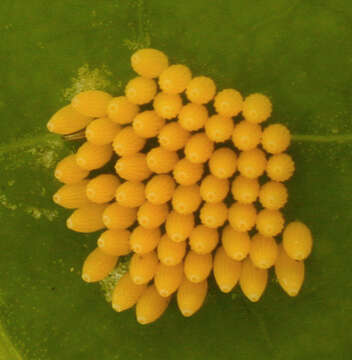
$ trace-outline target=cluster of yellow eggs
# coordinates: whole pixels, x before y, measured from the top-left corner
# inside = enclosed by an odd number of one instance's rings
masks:
[[[178,306],[183,316],[190,316],[200,309],[206,297],[208,285],[207,280],[212,270],[220,291],[228,293],[239,283],[244,295],[253,302],[258,301],[266,288],[269,268],[273,266],[280,285],[291,297],[298,294],[304,279],[304,261],[312,250],[312,236],[307,226],[297,220],[286,226],[281,210],[287,202],[288,193],[284,182],[293,175],[295,167],[291,156],[284,152],[290,144],[290,132],[283,124],[275,124],[262,128],[261,124],[270,117],[272,110],[271,101],[265,95],[254,93],[243,99],[239,91],[228,88],[217,93],[215,82],[206,76],[193,77],[189,68],[182,64],[170,65],[166,54],[154,49],[141,49],[131,56],[132,67],[138,75],[127,83],[124,96],[114,97],[103,91],[91,90],[80,93],[73,98],[71,103],[54,114],[47,126],[51,132],[66,135],[85,129],[86,142],[73,154],[60,161],[55,169],[55,177],[64,184],[53,197],[56,203],[68,209],[76,209],[67,220],[67,227],[75,231],[87,233],[105,229],[97,241],[97,248],[92,251],[84,262],[82,273],[83,281],[92,282],[102,280],[114,269],[120,257],[132,253],[128,272],[119,280],[113,293],[112,307],[119,312],[135,306],[137,321],[142,324],[153,322],[165,311],[172,296],[176,292]],[[90,171],[101,168],[114,157],[116,174],[101,174],[89,179]],[[282,242],[279,246],[274,238],[282,233]],[[234,147],[222,143],[232,140]]]

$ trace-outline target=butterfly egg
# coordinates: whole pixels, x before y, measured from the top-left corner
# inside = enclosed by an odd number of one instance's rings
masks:
[[[268,119],[271,115],[272,111],[272,105],[270,99],[266,96],[262,94],[256,93],[248,96],[244,100],[242,113],[245,119],[250,122],[255,123],[259,123],[263,122]]]
[[[106,209],[103,214],[103,221],[105,225],[108,229],[125,229],[133,225],[136,220],[137,216],[137,208],[130,208],[122,206],[116,202],[109,205]]]
[[[167,266],[161,263],[160,263],[155,274],[154,281],[155,286],[159,294],[164,297],[167,297],[176,292],[182,282],[184,276],[183,273],[183,265],[182,263],[172,266]]]
[[[158,263],[158,259],[155,251],[144,254],[139,254],[135,253],[132,257],[129,266],[129,271],[132,281],[136,284],[145,284],[152,280],[154,276],[157,269]]]
[[[205,124],[208,119],[208,112],[207,108],[203,105],[191,103],[187,103],[187,104],[183,106],[179,113],[178,118],[179,123],[185,130],[190,131],[195,131],[203,128]]]
[[[107,110],[107,114],[109,119],[118,124],[122,125],[131,123],[136,115],[138,114],[139,110],[139,106],[131,102],[124,96],[121,96],[112,98],[108,105]]]
[[[149,151],[146,158],[147,164],[151,171],[158,174],[165,173],[172,171],[179,159],[176,152],[167,150],[162,147],[156,147]]]
[[[86,194],[90,201],[97,203],[104,203],[109,202],[114,199],[116,190],[120,183],[119,179],[115,175],[109,174],[102,174],[90,180],[86,188]]]
[[[202,181],[200,187],[200,192],[201,198],[205,201],[210,203],[214,203],[219,202],[225,199],[229,191],[229,181],[226,179],[222,179],[218,178],[213,175],[207,175]]]
[[[248,151],[256,148],[260,143],[262,136],[262,130],[259,124],[249,122],[244,120],[236,125],[232,134],[232,142],[239,150],[244,151]]]
[[[201,203],[202,199],[201,200],[200,190],[199,186],[195,184],[195,185],[186,186],[180,185],[176,188],[172,198],[172,205],[174,210],[181,214],[190,214],[196,211],[199,207]]]
[[[142,226],[147,229],[153,229],[157,228],[162,225],[165,221],[168,215],[169,211],[167,204],[161,204],[159,205],[153,204],[147,201],[138,209],[137,217],[138,223]]]
[[[128,309],[134,306],[145,291],[148,286],[144,284],[140,285],[135,284],[130,277],[129,273],[124,274],[118,281],[114,289],[112,296],[112,307],[115,311],[120,312]]]
[[[235,260],[240,261],[247,257],[250,250],[250,238],[247,232],[242,232],[234,230],[229,224],[223,230],[221,239],[224,249],[229,257]]]
[[[150,177],[152,173],[147,164],[146,155],[141,153],[135,153],[135,154],[122,157],[116,162],[115,167],[116,173],[122,178],[129,181],[133,181],[137,182],[142,181]]]
[[[205,130],[207,135],[212,141],[217,142],[223,142],[231,138],[233,132],[234,126],[232,118],[216,114],[211,116],[207,121],[205,125]]]
[[[140,182],[136,182],[126,181],[117,188],[115,196],[116,200],[120,205],[125,207],[136,208],[142,205],[145,201],[145,188],[144,184]]]
[[[216,282],[220,290],[225,293],[228,293],[235,287],[239,280],[241,272],[242,262],[234,260],[228,256],[226,252],[222,246],[217,249],[214,259],[213,271]]]
[[[103,229],[105,226],[102,220],[102,215],[106,208],[106,205],[98,204],[90,204],[79,208],[74,211],[66,221],[67,228],[77,232],[88,233],[97,231]]]
[[[259,200],[263,207],[272,210],[277,210],[281,208],[286,204],[288,196],[288,191],[284,184],[274,181],[269,181],[262,186],[259,193]]]
[[[160,130],[165,124],[165,120],[161,117],[154,111],[148,110],[138,114],[133,121],[133,129],[137,135],[143,138],[149,138],[157,136],[159,134]]]
[[[279,254],[276,261],[275,266],[275,273],[280,285],[286,293],[290,296],[296,296],[299,292],[303,283],[305,275],[305,267],[303,261],[297,261],[288,256],[282,246],[279,246]]]
[[[170,66],[163,71],[159,77],[159,85],[162,91],[169,94],[178,94],[183,92],[186,88],[192,78],[192,74],[190,70],[187,66],[180,64],[176,64]]]
[[[129,254],[131,251],[129,237],[130,239],[130,233],[128,230],[120,229],[116,229],[112,230],[107,230],[101,234],[97,242],[97,244],[100,250],[108,255],[115,256],[121,256]]]
[[[159,92],[154,99],[153,103],[153,107],[157,114],[161,117],[165,119],[172,119],[176,117],[179,113],[183,105],[181,96],[177,94],[168,94],[163,92]]]
[[[262,145],[264,149],[269,153],[274,154],[278,154],[283,152],[289,147],[291,139],[291,134],[287,127],[281,124],[272,124],[266,128],[263,132],[262,141]]]
[[[256,223],[257,214],[255,206],[252,204],[244,204],[239,202],[235,202],[229,209],[228,219],[231,226],[237,231],[246,232],[252,229]]]
[[[191,136],[186,145],[184,150],[186,158],[191,162],[196,163],[204,163],[209,160],[213,152],[214,148],[214,144],[208,137],[205,133],[198,133]]]
[[[217,228],[223,226],[226,221],[228,217],[228,210],[226,206],[223,202],[218,202],[220,203],[205,203],[202,207],[200,211],[200,219],[202,223],[203,224],[208,227],[213,228]]]
[[[85,133],[87,140],[91,143],[97,145],[106,145],[112,143],[115,137],[121,129],[120,125],[115,123],[106,117],[102,118],[99,118],[92,121],[87,127]]]
[[[267,269],[274,265],[277,258],[278,252],[278,247],[276,242],[273,237],[267,237],[257,233],[253,237],[251,242],[250,251],[250,257],[253,264],[258,268]]]
[[[255,149],[241,152],[241,154],[239,155],[237,164],[239,172],[244,176],[251,179],[256,178],[260,176],[264,173],[267,163],[266,157],[264,152],[257,148]]]
[[[91,201],[87,198],[86,191],[87,183],[88,185],[88,180],[84,180],[80,182],[73,184],[67,184],[61,187],[53,196],[53,201],[57,204],[65,208],[72,209],[78,208],[89,204]]]
[[[171,176],[167,175],[156,175],[150,179],[147,184],[145,190],[145,195],[148,201],[154,204],[160,205],[169,201],[172,197],[174,193],[175,189],[175,182]]]
[[[143,325],[151,323],[155,321],[163,315],[168,306],[170,299],[169,297],[162,297],[156,289],[155,285],[150,285],[144,292],[138,301],[136,307],[136,316],[138,323]]]
[[[57,165],[54,174],[57,179],[61,182],[67,184],[72,184],[77,183],[83,180],[89,175],[89,171],[79,167],[76,161],[76,155],[71,154],[67,156],[60,161]]]
[[[95,248],[88,256],[85,260],[83,265],[82,272],[82,279],[86,282],[90,283],[91,282],[96,282],[102,280],[108,276],[110,272],[114,269],[118,261],[119,257],[117,256],[111,256],[104,253],[99,248]]]
[[[161,263],[168,266],[172,266],[176,265],[180,263],[184,257],[186,252],[186,241],[176,242],[170,239],[168,235],[166,234],[161,237],[161,238],[157,248],[158,257]]]
[[[101,145],[96,145],[91,143],[87,141],[82,145],[79,148],[76,155],[76,161],[79,167],[86,170],[92,170],[100,168],[109,162],[113,154],[113,152],[111,144]]]
[[[135,131],[132,126],[127,126],[121,130],[115,137],[113,141],[113,148],[117,155],[118,154],[120,157],[133,155],[137,153],[144,148],[146,143],[146,139],[139,136]]]
[[[128,100],[132,103],[137,105],[141,105],[146,104],[151,102],[155,96],[157,92],[157,86],[154,80],[142,77],[136,77],[128,82],[125,88],[125,94]]]
[[[193,78],[188,84],[186,90],[186,94],[189,101],[198,104],[206,104],[214,98],[216,91],[216,86],[214,82],[211,78],[203,76],[199,76]]]
[[[214,101],[214,105],[216,112],[220,115],[228,117],[233,117],[237,115],[242,111],[243,105],[243,98],[240,92],[234,89],[225,89],[218,93],[215,97]]]
[[[235,173],[237,166],[237,157],[234,151],[228,148],[223,147],[218,149],[214,151],[210,158],[208,163],[209,167],[211,173],[218,178],[223,179],[229,178]]]
[[[146,229],[141,226],[137,226],[132,232],[130,238],[130,245],[132,250],[136,253],[140,254],[144,254],[150,252],[156,248],[159,242],[161,237],[161,233],[159,228],[151,229]]]
[[[217,229],[209,228],[203,225],[197,225],[192,231],[190,235],[189,242],[191,249],[198,254],[206,254],[210,253],[214,250],[217,245],[219,241],[219,235]]]
[[[283,216],[280,211],[276,210],[263,209],[257,214],[256,225],[257,230],[263,235],[268,237],[273,236],[280,234],[283,229],[284,225],[284,220]]]
[[[71,102],[72,107],[77,111],[82,114],[86,116],[95,117],[102,117],[106,116],[107,112],[107,107],[113,96],[103,91],[95,90],[87,90],[89,91],[84,91],[74,96]]]
[[[207,280],[197,283],[190,282],[188,279],[184,279],[181,284],[178,290],[177,295],[177,303],[180,310],[183,316],[187,317],[191,316],[199,310],[202,306],[206,297],[208,288]]]
[[[197,283],[204,281],[209,275],[212,269],[212,257],[211,253],[205,254],[199,254],[191,250],[187,254],[184,261],[184,272],[187,279],[192,282]]]
[[[136,51],[131,57],[131,65],[134,71],[138,74],[147,78],[155,78],[159,76],[164,70],[168,68],[168,57],[162,52],[156,49],[149,48],[145,48]]]
[[[172,241],[179,243],[184,241],[190,236],[191,232],[194,227],[194,214],[181,214],[175,211],[171,211],[167,217],[165,226],[167,234]]]
[[[239,175],[234,180],[232,183],[231,190],[233,196],[236,201],[247,204],[255,202],[258,196],[260,188],[259,182],[256,178],[252,179],[247,178],[243,176]]]
[[[290,155],[284,153],[282,154],[277,154],[270,157],[267,164],[266,171],[269,178],[275,181],[282,182],[287,180],[292,177],[295,169],[295,165]]]
[[[181,126],[178,122],[171,122],[163,127],[160,131],[158,138],[160,145],[167,150],[171,151],[175,151],[179,150],[183,148],[187,142],[190,136],[189,132],[183,128]]]
[[[310,254],[312,250],[313,242],[312,235],[310,230],[303,222],[295,221],[288,224],[285,229],[283,233],[283,246],[285,251],[292,259],[297,260],[303,260],[307,258]]]
[[[50,132],[62,135],[65,135],[73,133],[83,129],[89,124],[92,119],[91,117],[83,115],[74,109],[71,105],[67,105],[59,110],[52,116],[47,124],[47,127]]]
[[[188,159],[184,158],[177,162],[173,170],[173,175],[177,183],[187,186],[192,185],[196,183],[200,180],[202,176],[204,171],[203,164],[192,163]]]

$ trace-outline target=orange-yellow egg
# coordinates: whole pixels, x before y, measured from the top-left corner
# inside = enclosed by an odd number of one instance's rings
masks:
[[[189,131],[195,131],[203,128],[205,124],[208,119],[208,110],[204,105],[191,103],[187,103],[187,104],[183,106],[179,113],[178,117],[178,121],[183,128]]]
[[[188,186],[179,185],[174,192],[172,199],[172,205],[174,210],[181,214],[190,214],[196,211],[200,205],[202,200],[201,198],[199,185],[195,185],[197,184]]]
[[[130,231],[123,229],[115,229],[113,230],[107,230],[101,234],[97,242],[97,244],[100,250],[105,253],[112,256],[121,256],[129,254],[131,251],[129,239],[130,235]]]
[[[175,189],[175,182],[171,176],[167,175],[156,175],[150,179],[147,184],[145,190],[145,195],[148,201],[154,204],[162,204],[168,202],[172,197],[174,193]]]
[[[226,197],[229,191],[229,181],[226,179],[220,179],[213,175],[207,175],[202,181],[200,187],[200,194],[203,200],[209,203],[215,203],[223,201]]]
[[[267,163],[265,153],[261,150],[257,148],[248,151],[244,151],[239,155],[237,164],[239,172],[244,176],[251,179],[256,178],[260,176],[264,173]]]
[[[175,166],[179,159],[177,153],[173,151],[169,151],[162,147],[156,147],[149,151],[146,158],[147,165],[151,171],[158,174],[167,173],[173,170],[174,166]]]
[[[268,237],[273,236],[280,234],[283,229],[284,225],[284,220],[283,216],[280,211],[276,210],[263,209],[258,213],[256,221],[256,227],[259,232],[263,235]]]
[[[260,125],[243,120],[236,125],[232,134],[232,141],[236,148],[242,151],[248,151],[256,148],[259,144],[261,140],[262,136],[262,131]]]
[[[125,94],[127,98],[130,102],[134,104],[141,105],[146,104],[152,101],[156,94],[157,90],[157,85],[154,80],[142,77],[136,77],[128,82],[125,88]]]
[[[197,283],[204,281],[209,275],[212,269],[212,257],[211,253],[205,254],[198,254],[191,249],[186,256],[184,262],[184,273],[187,279],[192,282]]]
[[[281,154],[277,154],[270,157],[267,164],[266,170],[268,177],[275,181],[282,182],[287,180],[292,177],[295,169],[295,165],[290,155],[283,153]]]
[[[205,133],[201,132],[191,136],[186,145],[184,151],[186,157],[190,162],[197,163],[204,163],[209,160],[213,152],[214,148],[214,144],[208,137]]]
[[[115,123],[106,117],[102,117],[104,118],[99,118],[94,120],[90,122],[86,129],[85,134],[88,141],[96,145],[104,145],[112,143],[115,137],[121,129],[120,125]]]
[[[193,78],[188,84],[186,90],[186,94],[188,99],[192,102],[198,104],[206,104],[214,98],[216,91],[216,86],[214,82],[211,78],[203,76],[199,76]]]
[[[160,263],[156,271],[154,279],[154,283],[157,290],[160,295],[164,297],[167,297],[176,292],[182,282],[184,277],[183,270],[183,264],[181,263],[172,266],[168,266]]]
[[[139,106],[131,102],[124,96],[120,96],[112,99],[109,103],[107,109],[107,114],[109,118],[114,122],[122,125],[131,123],[136,115],[138,114],[139,110]]]
[[[273,124],[264,129],[262,139],[262,145],[264,149],[269,153],[276,154],[280,153],[284,151],[289,147],[291,139],[291,134],[287,127],[281,124]]]
[[[208,163],[210,171],[213,175],[219,178],[223,179],[231,177],[235,173],[237,166],[237,157],[234,151],[228,148],[223,147],[218,149],[214,151],[210,158]]]
[[[182,242],[190,236],[191,232],[194,227],[194,214],[180,214],[175,211],[171,211],[168,216],[166,222],[165,227],[167,234],[171,240],[177,242],[177,243]]]
[[[250,248],[250,238],[247,232],[242,232],[234,230],[231,225],[227,225],[222,232],[222,239],[221,237],[222,244],[226,252],[229,257],[235,260],[240,261],[246,258],[249,252]]]
[[[235,200],[239,202],[248,204],[255,202],[258,196],[260,188],[259,182],[256,178],[252,179],[247,178],[239,174],[234,180],[231,187],[231,191]]]
[[[246,232],[252,229],[256,223],[257,214],[256,213],[256,209],[253,204],[245,204],[237,202],[231,206],[229,210],[228,219],[230,224],[235,230],[239,231]]]
[[[278,247],[276,242],[273,237],[267,237],[257,233],[253,237],[251,241],[250,252],[250,257],[253,264],[258,268],[267,269],[274,265],[277,258],[278,252]]]
[[[137,153],[135,154],[122,157],[116,162],[115,169],[117,174],[122,178],[129,181],[142,181],[148,178],[152,173],[147,164],[146,155],[141,153]]]
[[[159,85],[162,91],[166,93],[173,94],[178,94],[184,91],[191,80],[192,74],[190,70],[187,66],[180,64],[176,64],[168,67],[160,74],[159,79]]]
[[[89,181],[86,190],[87,197],[93,202],[98,203],[104,203],[112,201],[114,199],[116,190],[120,183],[119,179],[115,175],[109,174],[101,174]]]
[[[113,154],[113,150],[111,144],[101,145],[96,145],[91,143],[87,141],[82,145],[80,147],[77,151],[76,157],[76,161],[79,167],[86,170],[92,170],[100,168],[109,162]]]
[[[250,122],[255,123],[259,123],[263,122],[269,118],[271,114],[272,110],[272,105],[270,99],[266,96],[262,94],[256,93],[248,96],[244,100],[242,113],[245,119]]]
[[[157,269],[158,261],[157,254],[153,251],[145,254],[140,254],[134,253],[130,261],[129,267],[129,271],[131,278],[134,283],[139,285],[141,284],[145,284],[152,280],[154,276]]]
[[[189,242],[191,249],[195,252],[199,254],[205,254],[209,253],[213,251],[217,245],[219,241],[219,237],[217,229],[207,227],[203,225],[197,225],[192,231],[190,235]]]
[[[102,220],[102,215],[106,208],[106,205],[98,204],[89,204],[75,210],[67,220],[66,223],[68,228],[72,230],[77,232],[88,233],[97,231],[103,229],[105,226]]]
[[[138,74],[147,78],[155,78],[159,76],[168,66],[168,57],[164,53],[159,50],[151,48],[144,48],[136,51],[131,57],[131,65],[134,71]]]
[[[176,118],[180,111],[183,105],[181,96],[177,94],[168,94],[163,92],[159,92],[155,97],[153,103],[153,107],[156,113],[161,117],[165,119],[171,119]]]
[[[217,142],[223,142],[231,138],[234,128],[234,124],[232,118],[216,114],[211,116],[206,122],[205,126],[205,130],[207,135],[212,141]]]
[[[165,221],[168,215],[169,211],[167,204],[161,204],[159,205],[153,204],[147,201],[138,209],[137,217],[138,223],[142,226],[147,229],[153,229],[157,228],[162,225]]]
[[[111,95],[103,91],[95,90],[87,90],[75,95],[71,102],[71,104],[75,110],[82,114],[86,116],[93,117],[102,117],[106,116],[107,112],[107,108],[110,101],[111,101],[112,97]]]
[[[214,106],[217,113],[223,116],[232,117],[236,116],[241,112],[243,105],[243,98],[240,92],[234,89],[225,89],[218,93],[215,97],[214,102]]]
[[[157,252],[160,262],[168,266],[176,265],[180,263],[184,257],[186,252],[186,241],[176,242],[170,239],[170,237],[166,234],[161,237],[161,238],[157,248]]]
[[[67,184],[61,187],[53,196],[53,201],[57,204],[65,208],[72,209],[78,208],[89,204],[90,202],[86,194],[86,190],[88,182],[88,180],[82,180],[81,182],[73,184]]]
[[[164,125],[165,124],[165,120],[159,116],[156,112],[151,110],[147,110],[138,114],[133,121],[133,128],[138,136],[145,138],[149,138],[157,136]]]
[[[173,174],[175,181],[181,185],[192,185],[196,183],[200,180],[202,176],[204,171],[203,164],[193,163],[187,159],[183,158],[177,162],[173,170]]]
[[[190,136],[189,132],[183,128],[181,126],[178,122],[170,122],[161,129],[158,138],[160,145],[167,150],[171,151],[175,151],[179,150],[183,148],[187,142]]]
[[[217,228],[222,226],[226,221],[228,217],[228,210],[226,206],[223,202],[218,202],[220,203],[205,203],[202,207],[200,211],[200,219],[202,223],[203,224],[208,227],[213,228]]]
[[[116,191],[115,197],[117,202],[122,206],[134,208],[141,206],[145,201],[145,189],[144,184],[140,182],[136,182],[126,181],[119,186]]]
[[[146,139],[139,136],[135,131],[132,126],[127,126],[121,130],[115,137],[113,141],[113,148],[116,153],[120,156],[126,156],[133,155],[137,153],[142,150],[146,143]]]
[[[159,228],[151,229],[146,229],[141,226],[137,226],[132,232],[130,236],[130,245],[132,250],[136,253],[140,254],[144,254],[150,252],[156,248],[159,242],[161,237],[161,233]]]
[[[120,205],[120,204],[116,202],[109,205],[105,210],[102,217],[104,223],[107,228],[112,229],[124,229],[129,227],[135,223],[137,215],[137,209],[125,207]]]
[[[259,193],[259,200],[263,207],[272,210],[276,210],[282,208],[286,204],[288,196],[288,191],[284,184],[274,181],[269,181],[262,186]]]
[[[57,179],[61,182],[67,184],[72,184],[80,182],[84,179],[89,175],[89,171],[82,168],[78,166],[76,159],[76,155],[68,155],[59,162],[56,167],[54,174]]]

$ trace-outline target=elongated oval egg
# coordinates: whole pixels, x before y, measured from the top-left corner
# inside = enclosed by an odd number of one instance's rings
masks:
[[[82,180],[81,182],[73,184],[67,184],[61,187],[53,196],[53,201],[57,204],[65,208],[72,209],[82,207],[91,203],[86,194],[86,188],[89,180]]]
[[[103,204],[89,204],[75,210],[67,220],[66,223],[68,228],[72,230],[77,232],[88,233],[97,231],[103,229],[105,226],[102,219],[102,216],[107,206]]]

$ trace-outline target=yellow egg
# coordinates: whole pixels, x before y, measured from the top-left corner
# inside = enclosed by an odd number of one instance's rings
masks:
[[[283,229],[284,225],[284,220],[283,216],[280,211],[276,210],[263,209],[258,213],[256,221],[256,228],[262,235],[267,236],[275,236],[280,234]]]
[[[144,184],[140,182],[136,182],[126,181],[117,188],[115,196],[116,200],[121,206],[135,208],[141,206],[145,201],[145,189]]]
[[[184,272],[187,279],[192,282],[197,283],[201,282],[207,279],[212,269],[212,257],[211,253],[205,254],[198,254],[194,251],[190,250],[185,258],[184,265]]]
[[[229,257],[235,260],[240,261],[247,257],[250,249],[250,238],[247,232],[240,232],[235,230],[228,224],[223,230],[221,239],[224,249]]]
[[[116,153],[120,156],[128,156],[133,155],[137,153],[142,150],[146,143],[146,139],[139,136],[135,131],[132,126],[127,126],[120,131],[116,136],[113,141],[113,148]]]
[[[263,207],[268,209],[275,210],[282,208],[286,204],[288,196],[288,192],[284,184],[274,181],[269,181],[262,186],[259,193],[259,200]]]
[[[256,178],[260,176],[264,173],[267,163],[266,157],[264,152],[257,148],[255,149],[241,152],[238,158],[238,162],[237,163],[239,172],[244,176],[251,179]]]
[[[167,204],[161,204],[159,205],[153,204],[147,201],[138,209],[137,217],[138,223],[142,226],[147,229],[153,229],[157,228],[162,225],[165,221],[168,215],[169,211]]]
[[[312,250],[313,242],[312,235],[310,230],[303,222],[295,221],[288,224],[285,229],[283,233],[283,246],[286,252],[292,259],[297,260],[303,260],[307,258],[310,254]]]
[[[208,137],[205,133],[201,132],[191,136],[186,145],[184,151],[186,157],[190,162],[197,163],[204,163],[209,160],[213,152],[214,148],[214,144]]]
[[[107,107],[113,96],[103,91],[95,90],[87,90],[89,91],[84,91],[78,94],[72,99],[71,104],[75,110],[82,114],[86,116],[95,117],[102,117],[106,116],[107,112]]]
[[[87,140],[91,143],[97,145],[104,145],[112,143],[115,137],[121,129],[120,125],[115,123],[108,118],[104,117],[105,118],[99,118],[92,121],[87,127],[85,133]]]
[[[158,115],[155,111],[148,110],[138,114],[133,121],[133,129],[137,135],[143,138],[149,138],[157,136],[164,125],[166,121]]]
[[[129,266],[129,271],[132,281],[136,284],[145,284],[152,280],[154,276],[157,269],[158,263],[158,259],[155,251],[144,254],[139,254],[135,253],[132,257]]]
[[[263,122],[269,118],[271,114],[272,110],[272,105],[270,99],[266,96],[262,94],[256,93],[248,96],[244,100],[242,113],[245,119],[250,122],[255,123],[259,123]]]
[[[218,178],[213,175],[207,175],[202,181],[200,187],[200,194],[203,200],[210,203],[214,203],[222,201],[225,199],[229,191],[229,181],[226,179],[222,179]]]
[[[118,261],[119,257],[107,255],[98,248],[95,248],[88,256],[85,260],[83,265],[82,272],[82,279],[86,282],[90,283],[91,282],[96,282],[102,280],[109,275],[109,273],[113,270],[116,265]]]
[[[102,220],[102,215],[105,209],[106,209],[106,205],[96,204],[90,204],[82,207],[74,211],[71,215],[66,222],[67,227],[72,230],[77,232],[88,233],[97,231],[103,229],[105,226]]]
[[[174,210],[181,214],[190,214],[196,211],[200,205],[202,200],[201,198],[199,185],[193,185],[187,186],[179,185],[176,189],[172,198],[172,205]]]
[[[266,128],[263,132],[262,141],[262,145],[264,149],[269,153],[276,154],[280,153],[284,151],[288,148],[290,144],[291,138],[290,132],[287,127],[281,124],[272,124]]]
[[[54,174],[57,179],[61,182],[67,184],[72,184],[80,182],[84,179],[89,175],[89,171],[82,168],[78,166],[76,159],[76,155],[68,155],[59,162],[56,167]]]
[[[213,228],[217,228],[223,226],[226,221],[228,217],[228,210],[226,206],[223,202],[218,202],[220,203],[205,203],[202,207],[200,211],[200,219],[202,223],[203,224],[208,227]]]
[[[157,86],[154,80],[142,77],[136,77],[128,82],[125,88],[125,94],[127,98],[130,102],[134,104],[141,105],[146,104],[151,102],[155,96],[157,91]]]
[[[260,188],[259,182],[256,178],[252,179],[247,178],[243,176],[239,175],[234,180],[231,187],[231,191],[235,200],[239,202],[247,204],[255,202],[258,196]]]
[[[177,162],[173,170],[173,175],[177,183],[181,185],[192,185],[196,183],[200,180],[202,176],[204,171],[203,164],[192,163],[188,159],[184,158]]]
[[[191,232],[194,227],[194,215],[192,214],[184,215],[186,214],[180,214],[175,211],[171,211],[168,216],[166,222],[165,227],[167,234],[171,240],[178,243],[184,241],[190,236]]]
[[[124,229],[129,227],[135,223],[137,215],[137,209],[125,207],[120,205],[120,204],[116,202],[109,205],[106,209],[103,214],[103,221],[106,227],[110,229]]]
[[[172,266],[167,266],[161,263],[158,266],[154,279],[154,283],[157,290],[160,295],[164,297],[167,297],[176,292],[180,285],[184,277],[183,272],[183,265],[182,263]]]
[[[205,125],[205,130],[207,135],[212,141],[217,142],[223,142],[231,138],[234,128],[234,124],[232,118],[216,114],[211,116],[207,121]]]
[[[96,145],[91,143],[87,141],[82,145],[80,147],[77,152],[76,157],[76,161],[79,167],[86,170],[92,170],[100,168],[109,162],[113,154],[113,150],[111,144],[101,145]]]
[[[117,174],[122,178],[129,181],[139,182],[149,178],[152,173],[147,164],[146,155],[141,153],[135,153],[135,154],[122,157],[116,162],[115,169]]]
[[[83,129],[89,124],[92,119],[91,117],[83,115],[74,109],[71,105],[67,105],[59,110],[52,116],[47,124],[47,127],[50,132],[62,135],[65,135],[73,133]]]
[[[295,165],[290,155],[284,153],[282,154],[277,154],[270,157],[267,164],[266,170],[268,177],[275,181],[283,182],[289,179],[293,174],[295,169]]]
[[[156,49],[149,48],[145,48],[136,51],[131,57],[131,65],[134,71],[138,74],[147,78],[155,78],[159,76],[168,66],[168,57],[162,52]]]
[[[228,293],[235,287],[239,280],[241,272],[242,262],[234,260],[228,256],[226,252],[222,246],[217,249],[214,259],[213,270],[214,276],[220,290],[225,293]]]
[[[274,265],[277,258],[278,252],[278,247],[276,242],[273,237],[267,237],[257,233],[253,237],[251,242],[250,251],[250,257],[253,264],[257,267],[263,269],[267,269]]]
[[[140,254],[144,254],[150,252],[156,248],[159,242],[161,237],[161,233],[159,228],[151,229],[146,229],[141,226],[137,226],[132,232],[130,238],[130,245],[132,250],[136,253]]]
[[[131,251],[129,239],[130,235],[129,231],[122,229],[115,229],[113,230],[107,230],[101,234],[97,242],[97,244],[100,250],[108,255],[115,256],[121,256],[129,254]]]
[[[139,110],[139,106],[131,102],[124,96],[120,96],[118,97],[112,98],[108,105],[107,110],[107,114],[109,118],[114,122],[122,125],[131,123],[136,115],[138,114]]]
[[[157,248],[157,252],[160,262],[168,266],[176,265],[180,263],[184,257],[186,252],[186,241],[176,242],[170,239],[168,235],[166,234],[161,237],[161,238]]]
[[[128,309],[134,306],[145,291],[148,286],[144,284],[140,285],[135,284],[130,277],[129,273],[124,274],[118,281],[114,289],[112,297],[112,307],[115,311],[120,312]]]
[[[171,172],[179,159],[177,153],[173,151],[169,151],[162,147],[156,147],[149,151],[147,155],[146,161],[148,166],[151,171],[158,174]]]
[[[223,116],[232,117],[236,116],[242,111],[243,105],[243,100],[242,96],[239,91],[232,89],[225,89],[218,93],[215,97],[214,102],[214,106],[217,113]]]
[[[199,254],[205,254],[209,253],[213,251],[217,245],[219,241],[219,237],[217,229],[209,228],[203,225],[197,225],[192,231],[190,235],[189,242],[191,249],[195,252]]]
[[[234,151],[228,148],[223,147],[218,149],[214,151],[210,158],[208,163],[209,167],[211,173],[218,178],[224,179],[231,177],[235,173],[237,166],[237,157]]]
[[[166,297],[162,297],[157,291],[154,285],[150,285],[144,292],[138,301],[136,307],[136,316],[138,323],[143,325],[151,323],[155,321],[160,318],[167,308],[170,300],[170,298]]]
[[[183,128],[181,126],[178,122],[170,122],[161,129],[158,138],[160,145],[167,150],[171,151],[175,151],[179,150],[183,148],[187,142],[190,136],[189,132]]]
[[[199,76],[193,78],[188,84],[186,90],[186,94],[189,101],[198,104],[206,104],[214,98],[216,91],[216,86],[214,82],[211,78],[203,76]]]
[[[120,183],[119,179],[115,175],[109,174],[103,174],[99,175],[91,180],[89,182],[86,189],[86,194],[90,201],[97,203],[104,203],[112,201],[114,199],[116,190]]]
[[[195,131],[203,128],[205,124],[208,119],[208,112],[207,108],[203,105],[191,103],[188,103],[182,107],[178,116],[178,121],[181,126],[186,130],[191,131]]]
[[[256,148],[260,143],[262,136],[262,131],[260,125],[246,121],[242,121],[236,125],[232,134],[232,141],[235,146],[238,149],[242,151],[248,151]]]
[[[193,283],[186,279],[184,279],[179,288],[177,294],[177,303],[180,310],[183,316],[188,317],[192,316],[196,312],[201,308],[203,304],[207,294],[208,287],[207,280],[197,283]]]
[[[147,184],[145,190],[145,195],[148,201],[154,204],[162,204],[170,201],[174,193],[175,189],[175,182],[171,176],[167,175],[156,175],[150,179]]]
[[[61,187],[53,196],[53,201],[57,204],[65,208],[72,209],[78,208],[89,204],[91,201],[87,198],[86,191],[87,183],[88,185],[88,180],[84,180],[80,182],[73,184],[67,184]]]
[[[153,103],[153,107],[156,113],[161,117],[165,119],[171,119],[176,118],[180,111],[183,105],[181,96],[177,94],[168,94],[163,92],[159,92],[155,97]]]
[[[244,204],[239,202],[235,202],[229,209],[228,219],[231,226],[237,231],[247,232],[253,228],[256,223],[257,214],[256,213],[256,209],[253,204]]]
[[[159,85],[162,91],[166,93],[173,94],[178,94],[184,91],[191,80],[192,74],[190,70],[187,66],[179,64],[175,64],[177,65],[172,65],[167,68],[160,74],[159,79]]]

